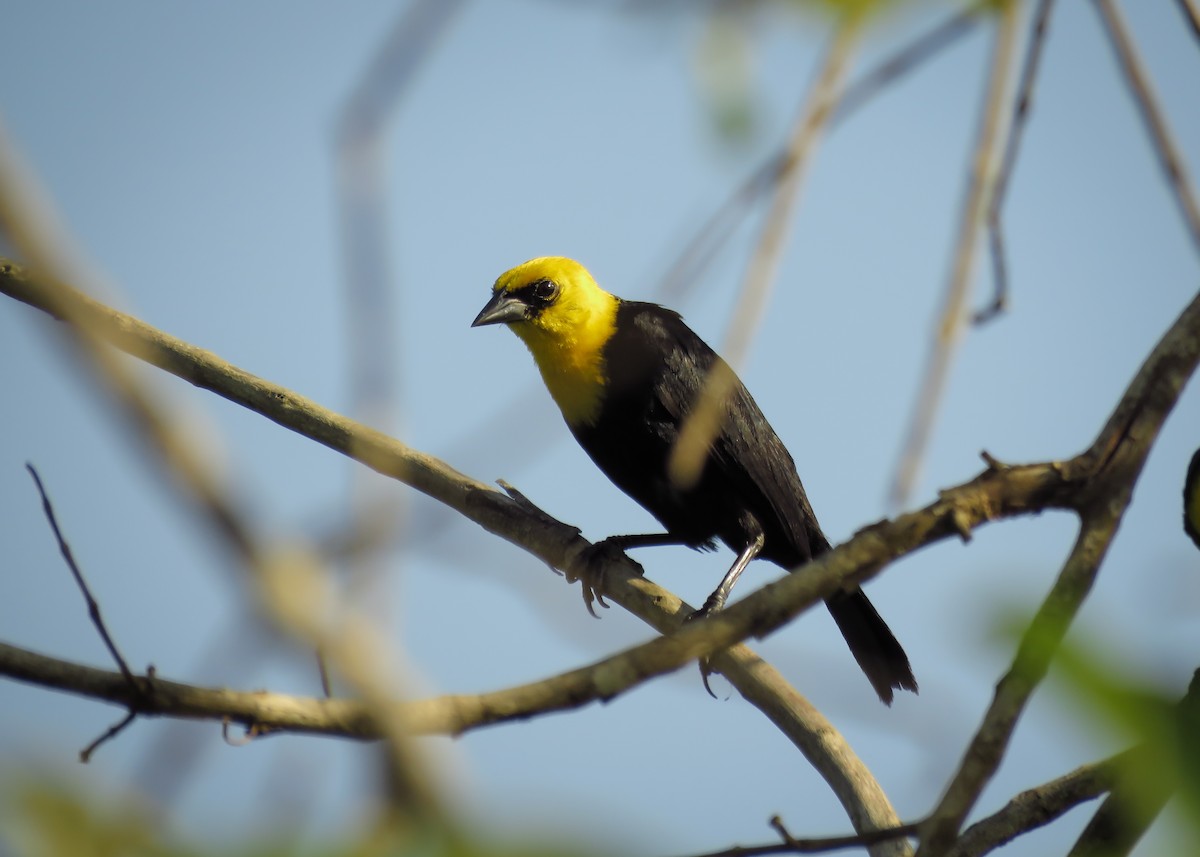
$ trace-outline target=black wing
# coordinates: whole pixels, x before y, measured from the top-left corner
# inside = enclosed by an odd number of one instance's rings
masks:
[[[608,389],[600,420],[589,438],[576,436],[610,478],[659,518],[670,531],[689,534],[698,541],[718,536],[739,551],[751,538],[745,516],[748,512],[767,535],[763,556],[790,567],[827,548],[790,455],[740,380],[729,398],[721,432],[715,440],[698,486],[681,494],[666,479],[666,463],[684,420],[692,409],[711,369],[722,359],[673,312],[653,304],[623,301],[618,311],[617,330],[605,350]],[[608,445],[619,439],[620,449],[605,450],[599,457],[591,448],[598,443]]]
[[[766,538],[760,555],[790,570],[830,548],[814,516],[792,458],[744,386],[738,381],[726,405],[725,420],[697,485],[687,492],[679,492],[666,477],[667,462],[683,421],[691,411],[710,371],[720,358],[673,312],[651,304],[623,301],[618,310],[617,330],[604,349],[608,382],[600,417],[593,427],[571,427],[578,440],[612,481],[657,517],[671,533],[697,546],[718,537],[739,553],[761,532]],[[891,704],[894,688],[918,689],[907,658],[895,637],[859,587],[833,594],[826,602],[853,655],[883,702]]]

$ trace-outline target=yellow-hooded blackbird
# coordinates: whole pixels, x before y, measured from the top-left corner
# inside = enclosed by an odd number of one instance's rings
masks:
[[[695,485],[683,489],[668,476],[667,463],[681,428],[719,357],[674,312],[654,304],[622,300],[601,289],[583,265],[564,257],[544,257],[525,262],[498,277],[491,297],[471,326],[504,323],[526,343],[572,434],[597,465],[614,483],[662,522],[668,534],[617,536],[605,541],[623,548],[674,543],[706,548],[718,539],[739,554],[736,562],[700,613],[719,610],[742,569],[754,558],[766,559],[792,570],[830,549],[805,494],[792,458],[744,386],[737,380],[725,404],[722,423]],[[882,701],[891,704],[894,688],[918,690],[905,652],[860,587],[832,595],[826,602],[852,653]]]

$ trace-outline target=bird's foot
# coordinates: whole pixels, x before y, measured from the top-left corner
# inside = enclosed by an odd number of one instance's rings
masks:
[[[725,605],[726,597],[721,593],[715,590],[706,600],[704,604],[685,619],[685,622],[690,622],[709,617],[721,611]]]
[[[725,598],[715,591],[706,601],[703,606],[686,617],[684,621],[685,624],[706,618],[715,614],[724,607]],[[703,685],[707,693],[714,699],[719,699],[712,689],[709,683],[709,677],[713,672],[711,665],[711,657],[702,657],[698,659],[698,663]]]
[[[567,575],[568,582],[580,581],[582,595],[588,612],[595,618],[599,618],[593,605],[597,603],[606,610],[609,606],[604,600],[603,595],[607,588],[607,580],[610,569],[617,563],[625,563],[636,576],[642,576],[644,571],[641,565],[629,557],[625,552],[618,537],[610,537],[585,547],[575,556]]]

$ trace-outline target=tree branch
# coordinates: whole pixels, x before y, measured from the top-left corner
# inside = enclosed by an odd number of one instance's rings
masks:
[[[1081,528],[1076,543],[1051,591],[1021,639],[1012,666],[996,687],[995,697],[939,805],[931,815],[918,854],[944,854],[953,843],[966,816],[1000,763],[1021,712],[1046,672],[1063,636],[1091,587],[1129,501],[1132,491],[1153,443],[1200,356],[1196,324],[1200,322],[1200,295],[1196,296],[1152,351],[1090,449],[1061,466],[1068,480],[1084,479],[1073,493],[1073,506],[1081,515]]]
[[[979,857],[1008,843],[1018,836],[1052,822],[1079,804],[1091,800],[1112,789],[1120,768],[1126,763],[1131,751],[1126,751],[1106,760],[1083,766],[1061,777],[1017,794],[999,811],[975,823],[965,830],[949,853],[949,857]]]
[[[1002,210],[1031,109],[1035,84],[1045,43],[1053,0],[1039,0],[1021,72],[1015,108],[1000,163],[1000,168],[987,209],[987,224],[993,271],[993,297],[989,304],[974,314],[973,323],[977,325],[990,321],[1007,307],[1009,290],[1006,243],[1003,229]]]
[[[1055,590],[1057,599],[1042,611],[1052,622],[1051,638],[1062,630],[1085,593],[1116,522],[1101,516],[1116,491],[1126,500],[1152,442],[1200,357],[1200,295],[1191,302],[1153,350],[1095,442],[1085,453],[1063,462],[1005,466],[992,461],[978,477],[945,492],[926,508],[875,524],[804,569],[765,586],[715,616],[564,676],[550,705],[542,696],[534,706],[507,708],[500,719],[511,719],[606,699],[651,676],[659,675],[751,636],[768,634],[840,587],[872,578],[893,560],[942,538],[965,535],[987,521],[1058,508],[1077,510],[1086,519],[1079,543]],[[98,333],[112,344],[396,478],[456,508],[468,518],[558,568],[566,569],[587,543],[574,528],[534,516],[507,496],[448,468],[444,464],[168,336],[135,320],[88,300]],[[1004,737],[1032,689],[1048,654],[1037,646],[1044,620],[1038,621],[1039,634],[1028,633],[1010,675],[1003,683],[980,735],[991,736],[995,725]],[[671,631],[689,609],[664,590],[618,566],[606,595],[662,631]],[[789,736],[807,753],[823,754],[861,808],[870,804],[874,780],[865,792],[856,778],[861,771],[834,757],[817,736],[794,724]],[[0,291],[36,306],[44,306],[44,288],[16,266],[0,261]],[[775,694],[750,669],[728,669],[730,663],[756,656],[736,649],[715,661],[744,695],[772,698]],[[973,791],[989,778],[996,758],[972,746],[968,784]],[[514,695],[530,700],[538,683],[513,690]],[[957,832],[956,807],[948,826]],[[1000,749],[977,737],[986,749]]]
[[[427,455],[223,361],[215,355],[167,335],[133,317],[108,308],[67,285],[35,277],[8,260],[0,258],[0,291],[59,318],[59,302],[69,300],[82,324],[110,345],[264,416],[281,425],[437,499],[494,534],[516,544],[557,569],[571,569],[573,559],[589,546],[574,527],[528,512],[520,503]],[[853,824],[872,829],[899,823],[881,788],[835,728],[784,681],[778,673],[747,649],[734,649],[716,663],[741,694],[762,710],[812,762],[844,803]],[[671,630],[691,610],[672,594],[632,574],[630,565],[620,564],[606,576],[613,589],[608,595],[661,632]],[[682,650],[684,655],[653,673],[638,673],[634,681],[682,666],[694,650],[707,655],[716,645]],[[511,717],[530,716],[522,709]],[[584,704],[596,696],[580,699],[576,704]]]
[[[1098,11],[1136,105],[1149,134],[1167,181],[1179,207],[1181,215],[1195,249],[1200,252],[1200,208],[1182,155],[1167,123],[1166,117],[1160,107],[1148,75],[1139,57],[1122,14],[1113,0],[1095,0]]]

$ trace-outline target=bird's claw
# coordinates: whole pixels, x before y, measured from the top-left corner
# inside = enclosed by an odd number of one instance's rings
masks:
[[[723,605],[723,599],[717,599],[715,593],[708,598],[703,606],[689,615],[683,620],[685,624],[706,618],[720,611]],[[704,688],[713,699],[719,699],[710,686],[709,677],[714,671],[711,667],[711,657],[702,657],[697,660]]]
[[[590,545],[579,552],[573,560],[566,575],[568,582],[580,581],[581,593],[588,612],[595,618],[600,618],[592,605],[597,604],[608,610],[609,605],[604,601],[603,594],[607,588],[608,569],[617,562],[627,563],[635,572],[637,576],[642,576],[644,571],[641,565],[629,557],[614,538],[611,537]]]

